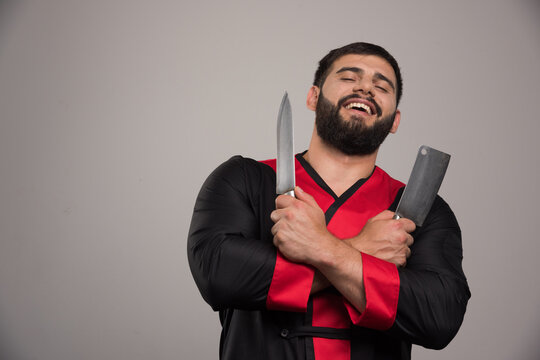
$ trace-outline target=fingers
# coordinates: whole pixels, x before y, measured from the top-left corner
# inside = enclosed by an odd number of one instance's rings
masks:
[[[278,221],[281,217],[282,216],[280,211],[279,210],[275,210],[271,212],[270,216],[271,220],[275,223],[278,222]]]
[[[296,213],[295,212],[288,209],[282,208],[284,209],[277,209],[271,212],[270,217],[271,220],[276,224],[282,220],[285,222],[297,222],[297,221],[302,218]]]
[[[278,225],[277,223],[273,225],[271,229],[271,232],[274,237],[274,241],[273,239],[275,245],[276,245],[277,237],[278,236],[276,236],[279,230],[279,223]]]
[[[410,248],[407,247],[406,250],[406,258],[408,259],[411,255],[412,252]]]
[[[291,206],[295,205],[295,201],[300,201],[306,204],[311,207],[315,208],[320,209],[320,208],[314,197],[307,193],[297,186],[295,189],[295,194],[296,198],[288,195],[279,195],[276,199],[276,209],[282,209]],[[300,205],[297,202],[296,205]]]
[[[289,206],[293,204],[296,200],[294,197],[287,195],[279,195],[276,199],[276,209],[282,209]]]
[[[371,223],[375,222],[379,223],[385,223],[389,226],[394,229],[398,229],[407,233],[412,233],[416,228],[415,223],[409,219],[405,218],[393,219],[394,212],[388,210],[384,210],[375,216],[369,219],[368,222]]]
[[[396,221],[400,222],[403,227],[404,230],[409,233],[413,232],[416,228],[416,226],[414,222],[409,219],[405,218],[401,218],[397,220]],[[387,220],[392,219],[395,213],[391,211],[387,210],[385,210],[370,219],[369,221]]]
[[[402,225],[404,230],[409,233],[413,232],[416,228],[416,226],[414,222],[409,219],[405,218],[401,218],[396,221],[399,221]]]
[[[315,202],[315,200],[308,194],[303,191],[300,187],[296,186],[294,190],[295,196],[285,195],[286,194],[280,195],[276,198],[276,208],[283,208],[289,206],[294,203],[294,198],[305,201],[310,201]]]
[[[275,236],[278,230],[277,224],[274,224],[271,229],[271,232],[273,236]]]
[[[405,243],[407,247],[410,247],[414,242],[414,237],[413,239],[412,235],[408,234],[406,238],[406,239]]]

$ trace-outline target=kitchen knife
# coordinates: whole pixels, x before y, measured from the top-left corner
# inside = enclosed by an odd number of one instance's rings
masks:
[[[402,217],[412,220],[417,226],[421,226],[430,210],[444,177],[450,159],[450,155],[427,146],[423,145],[419,149],[409,180],[402,195],[399,203],[395,212],[394,218],[398,219]]]
[[[292,115],[291,108],[287,92],[284,93],[278,113],[277,132],[277,154],[276,177],[276,193],[294,196],[295,180],[295,170],[294,145]]]

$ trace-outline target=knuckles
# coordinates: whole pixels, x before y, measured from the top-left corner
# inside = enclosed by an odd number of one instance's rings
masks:
[[[295,212],[291,211],[285,211],[284,216],[284,218],[288,221],[294,221],[296,219],[296,215]]]
[[[398,233],[395,237],[395,239],[398,243],[402,245],[406,245],[407,244],[407,240],[408,238],[407,233]]]
[[[404,228],[404,226],[402,222],[398,220],[393,220],[395,219],[391,220],[390,219],[389,226],[393,231],[402,231]]]

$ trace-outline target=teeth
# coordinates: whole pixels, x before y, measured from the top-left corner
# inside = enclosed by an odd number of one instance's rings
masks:
[[[370,115],[371,115],[371,109],[368,105],[361,103],[351,103],[346,106],[346,109],[359,108],[360,108],[364,110]]]

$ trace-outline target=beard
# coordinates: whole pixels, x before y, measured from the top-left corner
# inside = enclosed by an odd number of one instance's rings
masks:
[[[339,113],[342,104],[350,98],[360,98],[355,95],[343,97],[335,107],[329,100],[325,98],[321,90],[316,109],[316,120],[315,120],[317,132],[320,137],[325,143],[347,155],[368,155],[373,154],[377,150],[391,130],[396,112],[386,117],[381,117],[381,108],[371,99],[366,99],[375,104],[378,118],[371,126],[367,126],[361,117],[353,116],[348,123]]]

